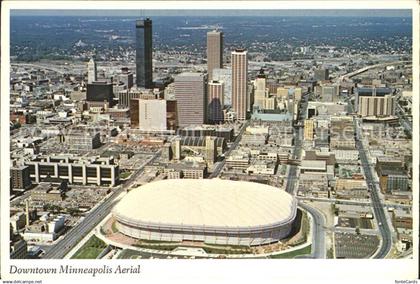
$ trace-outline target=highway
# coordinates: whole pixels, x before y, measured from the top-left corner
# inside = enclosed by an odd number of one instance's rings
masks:
[[[342,75],[339,77],[334,79],[337,80],[337,78],[339,82],[341,82],[346,79],[348,79],[355,76],[363,73],[371,69],[373,69],[388,66],[392,65],[396,65],[406,63],[413,63],[410,61],[397,61],[393,62],[390,62],[382,63],[374,65],[367,66],[349,73]]]
[[[310,258],[326,259],[325,239],[325,235],[324,231],[325,221],[323,215],[316,209],[304,203],[299,202],[299,206],[308,211],[312,215],[313,219],[312,244],[312,248]]]
[[[304,200],[313,201],[325,202],[339,204],[347,205],[366,206],[371,206],[371,202],[369,201],[362,201],[341,199],[329,198],[309,197],[304,197],[298,196],[297,198],[302,201]],[[403,204],[391,203],[387,203],[386,206],[394,208],[405,209],[411,209],[412,205]]]
[[[148,164],[156,160],[160,156],[161,152],[160,150],[134,174],[121,186],[116,190],[107,199],[94,209],[77,225],[67,232],[63,239],[56,244],[49,247],[43,258],[48,259],[61,259],[88,233],[103,220],[103,218],[109,214],[116,202],[115,199],[124,191],[133,185],[144,170],[144,167]]]
[[[43,70],[49,70],[57,73],[61,75],[66,74],[64,73],[68,72],[65,67],[64,70],[60,70],[60,69],[45,65],[40,64],[20,63],[11,63],[12,66],[19,67],[28,67],[35,68]]]
[[[385,213],[386,214],[384,207],[379,197],[378,188],[375,182],[371,167],[370,167],[366,153],[361,139],[356,139],[356,146],[359,152],[359,155],[368,186],[371,193],[371,204],[378,226],[382,239],[381,245],[373,258],[385,258],[392,246],[392,236]],[[355,116],[354,121],[354,125],[357,136],[361,138],[361,133],[359,121]]]
[[[215,167],[213,171],[210,175],[209,178],[213,178],[218,177],[224,166],[226,162],[226,158],[230,155],[233,150],[237,148],[239,144],[243,134],[250,123],[250,120],[247,120],[242,126],[239,132],[230,148],[224,153],[224,159],[218,163]]]

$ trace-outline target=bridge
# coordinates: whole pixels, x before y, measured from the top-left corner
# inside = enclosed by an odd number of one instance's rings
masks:
[[[363,73],[369,70],[377,68],[389,66],[393,65],[406,64],[410,64],[413,62],[409,61],[397,61],[393,62],[390,62],[382,63],[364,67],[360,69],[354,71],[343,75],[339,77],[338,76],[338,81],[341,82],[351,78],[355,76]]]

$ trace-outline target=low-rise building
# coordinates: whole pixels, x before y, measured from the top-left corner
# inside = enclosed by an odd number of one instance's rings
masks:
[[[102,158],[94,157],[81,157],[69,155],[64,155],[60,156],[36,156],[31,161],[25,162],[25,165],[29,166],[31,180],[37,183],[44,181],[48,181],[52,179],[58,180],[56,182],[66,181],[70,184],[76,183],[85,185],[90,184],[116,186],[119,182],[119,165],[115,164],[113,157]]]

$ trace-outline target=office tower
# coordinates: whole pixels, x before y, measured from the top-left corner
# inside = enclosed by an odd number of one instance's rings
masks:
[[[124,84],[126,89],[130,89],[133,85],[133,76],[132,71],[131,73],[127,67],[123,67],[122,69],[121,67],[121,72],[118,76],[118,80]]]
[[[88,63],[88,84],[90,84],[96,81],[97,81],[97,67],[95,62],[92,57]]]
[[[182,150],[181,145],[181,139],[178,138],[174,140],[173,145],[173,158],[178,161],[181,160],[181,154]]]
[[[213,76],[213,80],[221,82],[223,82],[224,86],[224,100],[223,98],[224,105],[231,105],[232,91],[232,84],[231,86],[232,80],[232,74],[231,69],[227,69],[215,68],[212,75]]]
[[[30,187],[31,185],[29,167],[25,166],[13,166],[10,170],[11,181],[11,185],[12,189],[16,190],[16,189],[20,190],[24,190]]]
[[[297,87],[295,88],[294,89],[294,98],[295,102],[297,102],[301,100],[302,96],[302,88],[298,87]]]
[[[223,121],[224,117],[223,117],[224,95],[224,83],[222,82],[217,81],[213,80],[208,83],[208,120],[211,122],[218,122]]]
[[[231,53],[232,75],[232,107],[236,114],[237,120],[246,120],[247,102],[247,98],[248,92],[247,87],[247,74],[248,70],[247,51],[243,49],[237,49]]]
[[[87,85],[87,93],[86,100],[89,102],[108,102],[111,107],[113,106],[113,97],[114,99],[113,90],[113,84],[105,81],[95,81]]]
[[[175,100],[166,100],[166,107],[167,105],[166,114],[167,122],[166,122],[168,131],[169,130],[176,130],[178,126],[177,104],[177,101]]]
[[[338,102],[339,88],[337,85],[331,85],[329,86],[321,86],[321,101],[324,102]]]
[[[314,71],[314,79],[317,81],[321,81],[330,79],[329,78],[329,71],[330,70],[326,69],[319,68]]]
[[[130,108],[129,106],[130,112],[130,124],[131,128],[138,128],[139,126],[139,100],[138,98],[134,98],[130,100]]]
[[[263,106],[262,108],[266,110],[275,110],[277,107],[277,102],[276,97],[266,97],[263,102]]]
[[[208,164],[212,165],[216,160],[217,158],[217,150],[216,137],[206,136],[205,141],[205,149],[206,155],[205,153],[205,158]]]
[[[201,73],[183,73],[175,77],[174,87],[175,97],[177,101],[177,107],[178,123],[180,127],[184,127],[184,126],[201,124],[205,123],[206,105],[206,75]]]
[[[131,99],[140,98],[141,94],[142,93],[138,90],[134,89],[130,90],[123,90],[118,93],[118,102],[119,108],[129,108]]]
[[[138,105],[139,109],[138,112],[139,116],[138,119],[139,123],[138,124],[138,128],[143,131],[162,131],[167,129],[167,108],[166,101],[161,99],[139,99]]]
[[[219,31],[215,30],[207,33],[207,63],[208,79],[209,81],[213,79],[213,70],[216,68],[222,68],[223,66],[223,33]]]
[[[254,97],[254,106],[261,108],[265,108],[264,107],[265,98],[268,97],[268,91],[266,88],[266,77],[263,70],[261,69],[255,80],[254,85],[255,90]]]
[[[357,88],[356,95],[355,108],[358,114],[364,117],[368,116],[372,116],[381,117],[395,115],[395,109],[396,101],[395,96],[393,96],[391,88]]]
[[[152,21],[148,18],[144,20],[137,20],[136,23],[136,83],[137,87],[149,88],[153,88],[152,69]]]
[[[281,100],[287,100],[289,96],[289,88],[283,87],[278,87],[277,90],[277,97]]]
[[[311,141],[313,140],[314,130],[314,120],[310,119],[305,119],[304,124],[304,140],[308,140]]]
[[[161,156],[164,161],[167,162],[171,161],[173,157],[172,146],[171,148],[171,143],[167,142],[168,143],[165,143],[162,150],[162,154]]]

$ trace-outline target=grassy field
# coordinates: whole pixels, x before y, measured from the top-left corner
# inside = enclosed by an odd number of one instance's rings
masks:
[[[120,178],[123,179],[125,179],[129,177],[132,173],[133,172],[124,172],[120,174]]]
[[[271,258],[282,259],[290,259],[296,257],[294,256],[310,254],[311,252],[311,245],[309,245],[307,246],[302,248],[294,251],[285,253],[283,254],[275,255],[271,256]]]
[[[71,258],[74,259],[96,259],[97,256],[105,249],[107,245],[101,240],[100,239],[93,235]]]
[[[113,233],[118,233],[118,229],[116,227],[116,222],[114,221],[111,226],[111,229]]]

